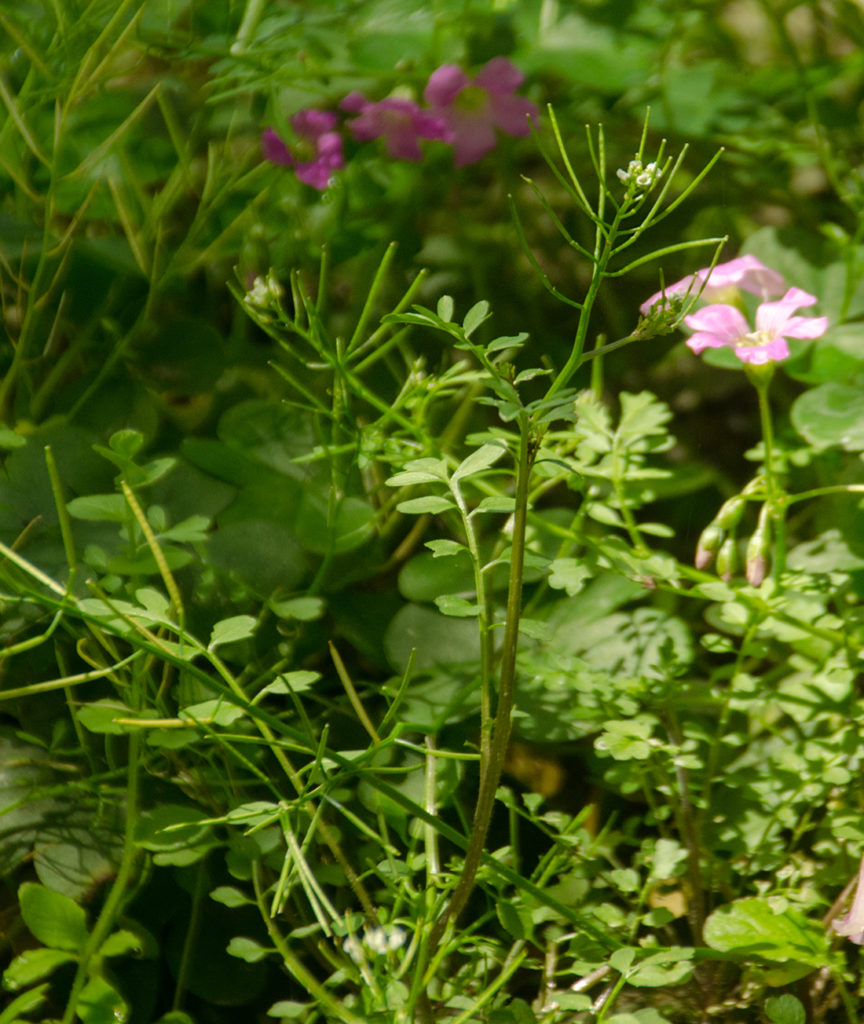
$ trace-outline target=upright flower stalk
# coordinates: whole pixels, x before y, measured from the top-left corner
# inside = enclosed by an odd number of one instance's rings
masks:
[[[785,527],[786,495],[780,480],[769,394],[775,364],[790,357],[788,338],[810,340],[820,338],[828,328],[828,318],[799,316],[796,310],[817,304],[817,297],[796,287],[787,288],[782,275],[761,263],[755,256],[746,255],[715,267],[702,269],[650,297],[640,308],[645,316],[672,295],[688,294],[696,287],[701,300],[719,296],[735,302],[742,290],[766,299],[756,309],[753,329],[741,309],[730,301],[708,305],[684,317],[683,323],[693,331],[686,343],[696,355],[713,348],[730,348],[741,362],[757,393],[763,448],[764,502],[757,526],[747,546],[746,571],[747,581],[758,587],[764,581],[773,540],[773,578],[779,585],[785,566],[786,534]],[[719,521],[728,504],[701,535],[695,557],[696,568],[707,569],[716,554],[718,572],[728,580],[734,568],[734,541],[725,535],[731,524]],[[766,301],[770,295],[782,295],[775,301]],[[737,508],[733,530],[742,512]]]

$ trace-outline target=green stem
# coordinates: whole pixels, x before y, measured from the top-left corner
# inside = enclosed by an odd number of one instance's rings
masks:
[[[775,456],[775,444],[772,415],[768,397],[771,375],[752,374],[751,379],[755,385],[758,397],[760,420],[765,454],[764,461],[766,491],[770,517],[774,535],[774,553],[772,571],[773,580],[778,584],[785,569],[786,551],[786,524],[785,520],[786,506],[785,494],[778,478]]]
[[[493,648],[492,625],[489,604],[489,589],[483,574],[483,568],[474,525],[457,480],[451,480],[450,488],[458,507],[472,563],[477,601],[479,607],[478,626],[480,634],[481,656],[481,767],[488,762],[491,754],[491,747],[493,723],[492,712],[492,670]]]
[[[134,841],[134,831],[137,820],[139,752],[140,734],[132,731],[129,735],[128,764],[126,795],[126,818],[123,851],[119,869],[104,905],[82,951],[61,1024],[74,1024],[78,1000],[90,973],[90,964],[113,928],[126,890],[132,878],[138,853],[138,849]]]
[[[488,757],[481,759],[480,780],[470,837],[461,874],[447,907],[431,929],[428,951],[433,955],[450,919],[456,921],[464,909],[473,890],[477,872],[482,858],[511,729],[516,671],[516,660],[521,609],[529,478],[536,451],[529,435],[528,415],[523,412],[520,416],[520,444],[516,475],[515,508],[504,638],[502,648],[498,698]]]

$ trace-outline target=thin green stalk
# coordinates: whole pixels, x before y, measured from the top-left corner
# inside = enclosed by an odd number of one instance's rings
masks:
[[[493,722],[492,715],[492,672],[493,650],[492,624],[489,603],[489,588],[483,573],[483,567],[474,525],[457,480],[451,480],[450,489],[456,501],[461,519],[472,564],[477,602],[479,607],[478,626],[480,635],[481,731],[480,743],[481,757],[481,773],[483,764],[488,762],[491,752]]]
[[[750,378],[756,387],[765,455],[764,462],[766,493],[774,536],[774,546],[772,572],[773,580],[779,585],[782,574],[785,570],[786,552],[786,504],[784,492],[778,478],[777,467],[775,459],[775,442],[772,416],[768,394],[772,375],[755,372],[750,374]]]
[[[515,508],[507,602],[505,631],[501,655],[498,698],[487,761],[481,760],[480,782],[469,842],[461,874],[447,907],[435,923],[430,934],[429,949],[433,955],[450,919],[456,921],[464,909],[473,890],[477,872],[482,858],[511,729],[516,670],[516,659],[521,612],[528,491],[530,476],[536,449],[529,430],[528,416],[524,412],[520,414],[520,444],[516,475]]]
[[[132,879],[139,850],[134,841],[134,833],[137,820],[138,798],[138,776],[140,764],[140,734],[132,731],[129,735],[128,764],[126,794],[126,816],[123,849],[119,869],[94,927],[88,938],[80,957],[77,969],[61,1024],[73,1024],[76,1017],[77,1003],[89,975],[91,962],[114,927],[128,886]]]
[[[360,1018],[356,1016],[333,997],[325,986],[321,985],[292,952],[287,942],[277,928],[266,907],[260,879],[260,868],[257,861],[252,862],[252,878],[256,902],[269,936],[288,971],[296,980],[334,1020],[338,1020],[346,1024],[365,1024]]]

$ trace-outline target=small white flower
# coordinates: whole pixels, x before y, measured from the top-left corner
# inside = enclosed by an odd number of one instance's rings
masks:
[[[365,959],[363,948],[359,940],[354,935],[349,935],[343,943],[343,949],[351,958],[356,963],[361,964]]]
[[[637,188],[645,190],[650,189],[662,175],[662,169],[659,169],[657,163],[653,161],[644,166],[639,158],[629,161],[627,170],[619,169],[615,172],[617,176],[624,184],[636,183]]]

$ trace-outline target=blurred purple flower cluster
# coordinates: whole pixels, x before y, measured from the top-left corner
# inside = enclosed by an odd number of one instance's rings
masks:
[[[512,136],[527,136],[530,131],[529,118],[537,118],[537,105],[515,94],[525,77],[509,59],[499,56],[489,61],[472,80],[457,65],[445,64],[432,73],[424,91],[425,109],[412,100],[394,96],[373,102],[354,90],[338,104],[343,112],[354,115],[346,124],[357,143],[381,138],[390,157],[417,162],[423,157],[418,140],[439,141],[452,146],[456,168],[477,162],[496,146],[496,130]],[[289,147],[271,126],[262,133],[261,143],[264,159],[293,168],[299,180],[321,191],[327,188],[335,172],[345,167],[342,136],[339,131],[339,116],[331,111],[305,109],[292,116],[289,123],[297,140]]]

